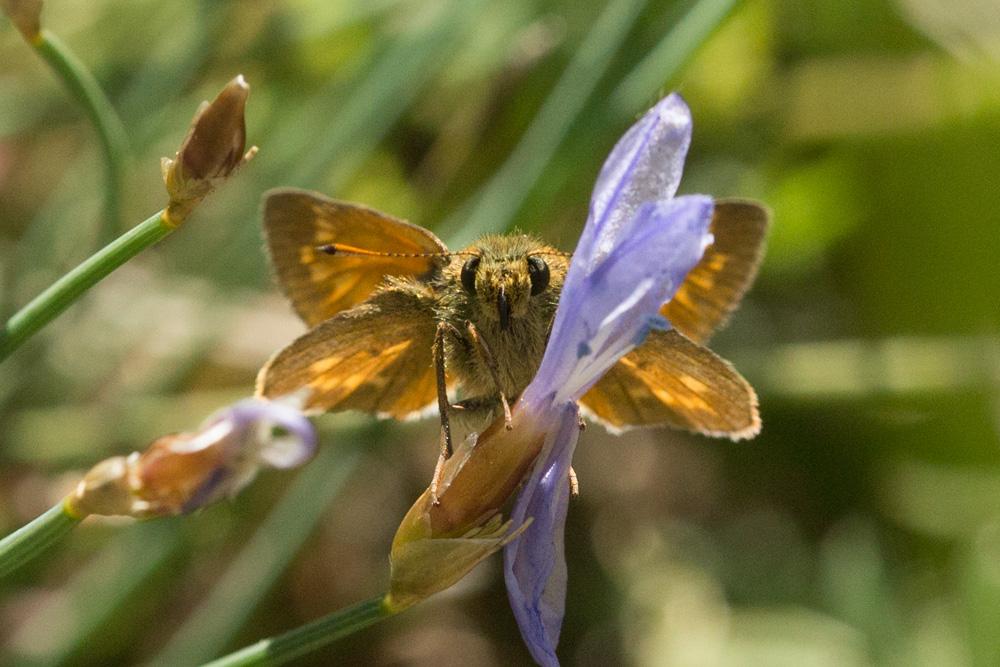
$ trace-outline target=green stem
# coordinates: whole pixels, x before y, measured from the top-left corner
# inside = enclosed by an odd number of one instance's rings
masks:
[[[106,181],[105,206],[106,213],[105,230],[116,230],[121,221],[120,199],[128,154],[126,133],[122,122],[92,74],[67,46],[53,34],[43,29],[32,42],[35,49],[56,73],[83,107],[98,133],[105,160],[107,176]]]
[[[6,577],[10,573],[39,555],[79,523],[80,518],[72,515],[67,511],[63,503],[59,503],[20,529],[0,540],[0,578]]]
[[[146,248],[168,235],[175,227],[164,220],[164,211],[161,210],[107,245],[58,280],[9,319],[0,332],[0,362],[7,357],[28,338],[59,314],[90,288],[117,268]]]
[[[278,665],[308,653],[398,613],[399,609],[390,608],[383,597],[377,597],[338,611],[279,636],[263,640],[206,664],[205,667],[227,667],[253,665]]]

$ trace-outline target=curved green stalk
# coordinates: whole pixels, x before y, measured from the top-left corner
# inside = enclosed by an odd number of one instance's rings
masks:
[[[0,362],[7,357],[28,338],[53,319],[91,287],[144,249],[162,239],[177,227],[165,221],[164,211],[161,210],[107,245],[62,277],[11,317],[0,331]]]
[[[40,554],[66,534],[79,523],[80,517],[70,514],[63,503],[59,503],[26,525],[0,540],[0,578],[4,577]]]
[[[279,636],[263,640],[209,663],[204,667],[228,667],[254,665],[278,665],[301,656],[398,613],[401,609],[389,607],[384,597],[379,596],[338,611]]]
[[[96,80],[87,68],[60,39],[44,28],[31,42],[33,47],[57,74],[84,109],[98,134],[106,164],[105,219],[104,230],[115,230],[121,221],[121,194],[128,153],[126,133],[122,122]]]

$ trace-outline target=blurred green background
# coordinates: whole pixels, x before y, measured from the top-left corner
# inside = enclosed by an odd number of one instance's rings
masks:
[[[590,187],[606,153],[632,120],[666,91],[681,90],[692,108],[696,127],[682,191],[755,197],[774,208],[774,229],[759,282],[713,347],[740,367],[760,393],[765,429],[755,441],[733,444],[664,430],[615,437],[594,426],[582,436],[575,464],[583,493],[572,505],[566,534],[570,583],[561,655],[566,665],[1000,665],[1000,72],[1000,9],[994,0],[736,0],[482,1],[48,0],[44,20],[95,73],[124,119],[134,156],[127,180],[125,219],[136,223],[164,205],[158,160],[176,150],[197,105],[239,72],[251,83],[247,134],[261,154],[175,235],[113,274],[0,368],[0,532],[7,533],[49,507],[94,461],[140,448],[162,433],[195,427],[210,411],[250,392],[257,367],[303,329],[270,281],[261,248],[257,207],[264,189],[296,184],[362,202],[434,229],[451,245],[515,225],[571,250],[586,215]],[[431,476],[437,445],[435,423],[380,424],[344,414],[320,418],[324,450],[299,473],[265,473],[237,499],[178,521],[85,523],[47,556],[0,585],[0,662],[15,664],[193,664],[383,591],[393,529]],[[8,22],[0,23],[0,303],[5,317],[103,242],[101,155],[93,130],[64,89]],[[499,665],[528,663],[494,557],[453,589],[305,660],[302,664]]]

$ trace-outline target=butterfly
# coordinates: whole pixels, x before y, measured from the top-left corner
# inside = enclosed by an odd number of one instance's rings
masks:
[[[311,329],[274,355],[258,373],[257,395],[270,398],[306,391],[302,408],[308,412],[355,410],[402,420],[438,407],[447,431],[449,414],[481,424],[502,411],[509,419],[509,405],[531,381],[540,363],[571,256],[529,235],[487,235],[454,253],[430,231],[361,205],[338,201],[310,191],[285,188],[266,193],[263,208],[264,237],[274,276],[295,310]],[[665,425],[711,436],[739,439],[753,437],[761,429],[757,398],[750,384],[726,361],[704,346],[711,334],[723,325],[755,278],[769,222],[768,210],[753,201],[717,200],[710,228],[714,240],[661,313],[673,327],[666,331],[655,330],[590,389],[580,401],[583,413],[614,431],[637,427]],[[458,389],[463,399],[453,404],[448,395]]]

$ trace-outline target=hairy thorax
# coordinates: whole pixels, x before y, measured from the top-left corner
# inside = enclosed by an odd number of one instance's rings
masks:
[[[501,390],[510,400],[519,395],[532,379],[541,361],[547,338],[547,327],[539,325],[535,320],[514,319],[507,330],[502,330],[496,323],[489,320],[479,321],[458,314],[442,319],[450,325],[445,341],[446,364],[461,388],[461,398],[498,397]],[[478,330],[478,334],[497,360],[496,369],[500,387],[496,387],[487,361],[479,350],[467,327],[466,322],[472,322]]]
[[[475,246],[457,254],[440,274],[437,292],[436,319],[445,325],[445,357],[448,377],[458,386],[458,398],[468,404],[492,405],[498,403],[501,391],[512,403],[533,378],[540,364],[559,298],[567,263],[566,255],[529,236],[512,235],[485,237]],[[539,283],[531,277],[529,257],[545,263],[545,288],[533,290]],[[508,313],[500,314],[497,303],[502,292]],[[474,276],[470,274],[470,258],[475,258]]]

